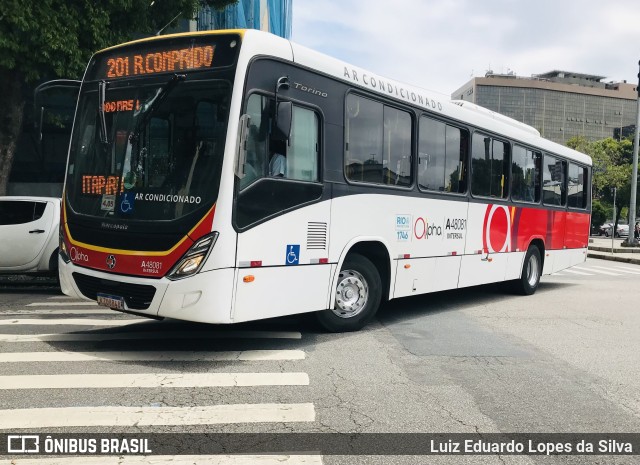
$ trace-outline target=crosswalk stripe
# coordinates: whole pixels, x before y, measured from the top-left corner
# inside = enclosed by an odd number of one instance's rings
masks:
[[[41,309],[23,309],[17,310],[0,311],[0,316],[7,315],[86,315],[114,315],[114,311],[107,309],[69,309],[63,310]]]
[[[5,460],[0,460],[0,465],[130,465],[191,465],[195,464],[202,465],[323,465],[322,457],[318,455],[196,455],[192,456],[184,455],[176,456],[160,455],[144,456],[127,455],[118,457],[112,456],[89,457],[85,456],[73,457],[49,457],[44,459],[20,458]]]
[[[94,352],[81,352],[77,351],[69,352],[14,352],[0,353],[0,363],[39,362],[84,362],[95,361],[118,362],[133,362],[137,361],[154,362],[225,362],[234,361],[245,362],[279,360],[304,360],[305,356],[304,350],[244,350],[217,352],[164,351],[143,351],[121,352],[114,351]]]
[[[192,373],[178,374],[174,373],[162,374],[154,373],[132,374],[75,374],[53,375],[30,375],[0,376],[0,389],[57,389],[90,388],[178,388],[191,387],[195,388],[210,387],[284,386],[304,386],[309,385],[309,376],[305,373],[281,373]]]
[[[577,269],[592,272],[598,274],[602,274],[612,276],[621,276],[620,274],[604,271],[598,269],[594,269],[594,267],[592,266],[588,268],[576,267],[573,268]]]
[[[315,420],[315,411],[313,403],[287,404],[277,404],[237,404],[189,407],[77,407],[21,409],[0,410],[0,429],[35,428],[122,426],[200,425],[241,423],[282,422],[310,422]]]
[[[123,326],[140,323],[148,324],[151,320],[145,318],[133,319],[83,319],[79,318],[55,319],[0,319],[0,325],[14,325],[18,326],[27,325],[68,325],[91,326]]]
[[[606,270],[610,271],[623,273],[640,275],[640,271],[632,270],[620,267],[608,268],[593,266],[593,268],[597,268]]]
[[[27,307],[46,306],[54,306],[52,307],[61,306],[77,306],[94,307],[98,304],[94,301],[82,301],[80,302],[38,302],[30,303],[26,305]]]
[[[226,339],[290,339],[299,340],[302,336],[300,332],[290,331],[250,331],[228,330],[230,331],[166,331],[111,333],[80,333],[58,334],[0,334],[0,342],[97,342],[115,340],[149,340],[172,339],[203,339],[207,340]]]
[[[593,274],[584,272],[578,271],[574,269],[564,269],[563,272],[586,276],[593,276]]]
[[[39,362],[62,362],[85,361],[156,361],[160,362],[185,361],[194,362],[225,361],[265,361],[300,360],[306,358],[303,350],[248,350],[246,351],[206,352],[196,351],[146,351],[124,352],[119,351],[87,352],[76,351],[72,352],[33,352],[11,353],[0,353],[0,363]]]

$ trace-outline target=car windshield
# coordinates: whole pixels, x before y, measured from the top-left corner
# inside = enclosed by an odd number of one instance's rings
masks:
[[[93,83],[86,86],[80,98],[76,123],[72,139],[67,177],[67,190],[71,207],[76,213],[111,218],[141,220],[171,220],[211,206],[217,198],[229,110],[230,83],[220,80],[196,80],[182,75],[166,76],[159,79],[130,82]]]

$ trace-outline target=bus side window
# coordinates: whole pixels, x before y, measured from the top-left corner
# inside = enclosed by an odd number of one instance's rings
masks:
[[[457,193],[466,193],[468,186],[468,166],[469,144],[469,132],[464,129],[460,129],[461,134],[459,150],[459,158],[458,169],[456,173],[459,181]],[[456,192],[454,189],[452,192]]]
[[[533,203],[538,203],[540,200],[540,164],[541,154],[518,145],[514,145],[512,156],[511,181],[511,194],[514,201]]]
[[[586,168],[573,163],[569,163],[568,190],[568,207],[584,209],[587,205],[587,198],[585,186],[588,176]]]
[[[241,190],[250,185],[256,180],[266,175],[269,161],[268,156],[268,137],[269,117],[268,113],[269,105],[269,101],[267,98],[257,94],[252,94],[248,99],[246,112],[250,117],[251,122],[248,130],[247,145],[247,158],[245,166],[245,177],[239,181],[239,187]]]
[[[509,189],[508,181],[510,169],[510,155],[509,144],[480,133],[474,133],[472,141],[472,180],[471,182],[473,195],[497,198],[507,198]]]
[[[566,162],[558,159],[545,153],[544,159],[543,174],[543,201],[546,205],[557,206],[564,206],[566,202],[566,187],[565,182]]]
[[[319,120],[318,115],[313,111],[294,105],[293,108],[293,114],[291,136],[286,156],[286,178],[313,182],[318,180]]]
[[[409,112],[394,108],[376,101],[353,94],[348,94],[346,101],[346,117],[345,174],[348,180],[356,182],[363,182],[396,186],[411,186],[413,176],[411,159],[412,149],[412,118]]]
[[[468,131],[461,129],[423,115],[420,120],[419,159],[418,163],[419,169],[418,182],[421,189],[443,192],[466,193],[466,161],[468,150]]]

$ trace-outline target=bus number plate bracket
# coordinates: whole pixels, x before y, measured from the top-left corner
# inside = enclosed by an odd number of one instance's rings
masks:
[[[125,310],[124,299],[123,297],[105,294],[97,293],[97,301],[98,305],[104,306],[113,309],[121,310]]]

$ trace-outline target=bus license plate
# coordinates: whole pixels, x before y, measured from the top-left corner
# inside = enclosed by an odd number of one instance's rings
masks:
[[[121,310],[125,310],[124,301],[123,297],[104,294],[97,293],[97,301],[98,305],[105,306],[114,309]]]

